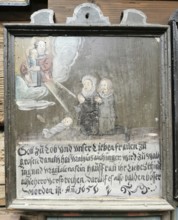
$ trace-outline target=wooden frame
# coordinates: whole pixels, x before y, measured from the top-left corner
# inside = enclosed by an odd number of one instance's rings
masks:
[[[178,151],[178,138],[177,134],[178,130],[177,122],[178,118],[177,112],[178,108],[178,96],[177,91],[178,83],[177,85],[178,79],[178,54],[177,50],[178,46],[177,41],[178,43],[178,31],[177,27],[178,23],[177,16],[177,10],[171,17],[169,22],[171,29],[171,39],[172,45],[171,43],[172,49],[172,62],[173,88],[173,132],[174,150],[174,192],[174,197],[177,201],[178,197],[178,177],[177,173],[178,163],[177,157]]]
[[[50,210],[51,211],[58,210],[69,211],[67,210],[104,211],[156,211],[167,211],[172,209],[172,206],[168,203],[167,199],[170,195],[171,181],[171,152],[172,141],[171,122],[171,86],[170,63],[169,27],[170,26],[142,26],[138,27],[132,26],[91,26],[51,25],[49,26],[45,25],[7,24],[5,26],[5,43],[6,47],[5,54],[5,135],[6,163],[6,188],[7,208],[20,209]],[[24,198],[23,190],[19,189],[18,179],[22,176],[17,172],[20,165],[20,160],[23,153],[19,154],[19,149],[24,149],[23,146],[17,149],[19,134],[17,135],[18,130],[16,126],[17,120],[15,110],[18,105],[16,101],[17,97],[15,78],[16,57],[18,57],[15,51],[17,47],[16,44],[18,39],[31,38],[37,37],[40,38],[49,37],[47,36],[76,37],[89,37],[90,39],[100,37],[108,38],[113,37],[118,38],[122,38],[126,37],[131,38],[155,39],[158,44],[160,45],[157,50],[159,59],[156,65],[160,67],[158,75],[160,88],[158,91],[160,104],[159,117],[160,118],[159,123],[160,132],[159,143],[161,155],[162,167],[162,186],[159,192],[161,192],[161,196],[153,197],[135,197],[131,198],[127,197],[122,199],[121,197],[117,196],[81,197],[71,197],[59,199],[53,199],[53,197],[45,199],[36,197],[34,198],[28,197]],[[125,136],[127,143],[130,134],[129,132],[130,128],[125,128]],[[124,193],[132,194],[124,188]],[[20,106],[19,110],[22,110],[22,106]],[[58,140],[58,144],[63,143]],[[141,194],[145,194],[142,190]]]

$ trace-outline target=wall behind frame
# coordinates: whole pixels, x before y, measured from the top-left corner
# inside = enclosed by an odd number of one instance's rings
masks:
[[[148,18],[148,22],[151,23],[167,24],[170,16],[178,6],[178,1],[162,0],[156,1],[158,0],[108,0],[110,1],[104,0],[48,0],[48,8],[53,9],[55,12],[56,22],[63,23],[65,23],[67,15],[68,16],[72,16],[74,8],[78,5],[87,2],[94,3],[98,5],[101,9],[104,15],[109,17],[111,23],[116,24],[120,22],[120,19],[121,13],[124,9],[133,8],[143,11],[147,16]]]
[[[148,19],[147,22],[152,23],[167,24],[170,16],[178,7],[178,1],[160,0],[161,1],[151,0],[117,0],[85,0],[48,0],[48,8],[53,9],[55,14],[56,23],[65,23],[67,17],[71,17],[73,13],[74,8],[78,5],[86,2],[95,3],[100,7],[103,12],[104,16],[108,16],[112,24],[119,24],[120,20],[121,13],[124,9],[133,8],[143,11],[147,15]],[[13,211],[7,211],[5,208],[5,188],[4,165],[4,151],[3,138],[3,134],[1,131],[0,136],[0,219],[7,219],[8,216],[16,215],[18,220],[18,215],[28,215],[23,219],[41,219],[40,214],[34,213],[20,213]],[[3,27],[2,23],[6,21],[1,19],[0,28],[0,125],[3,126],[4,115],[3,112],[3,52]],[[7,18],[11,16],[12,11],[6,13]],[[21,17],[21,21],[27,22],[27,20]]]

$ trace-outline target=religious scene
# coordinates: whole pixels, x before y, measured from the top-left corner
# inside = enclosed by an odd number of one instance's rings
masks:
[[[128,84],[134,80],[138,81],[135,86],[139,83],[139,73],[134,73],[133,76],[129,72],[123,73],[124,62],[122,64],[122,56],[116,55],[118,50],[124,50],[118,46],[113,50],[118,41],[116,37],[113,42],[109,41],[109,47],[106,48],[107,52],[104,52],[103,49],[96,38],[70,37],[49,37],[47,38],[40,38],[24,39],[20,41],[16,40],[16,70],[16,83],[15,96],[17,108],[17,120],[24,117],[23,122],[27,121],[24,126],[19,125],[17,129],[17,136],[21,139],[25,140],[29,138],[51,140],[68,140],[69,137],[72,140],[78,139],[79,140],[91,138],[97,139],[106,136],[109,138],[114,135],[118,138],[128,141],[140,134],[139,128],[142,128],[142,136],[154,138],[158,136],[158,123],[159,119],[158,112],[158,107],[154,105],[155,101],[158,96],[157,91],[155,91],[156,98],[152,98],[148,93],[148,102],[143,101],[141,97],[143,91],[136,90],[136,94],[132,94],[133,88],[129,89],[130,94],[122,89],[122,82],[125,80]],[[116,66],[112,65],[118,58],[120,65]],[[140,113],[134,113],[136,106],[140,109]],[[93,70],[87,64],[88,60],[92,65]],[[30,117],[30,126],[27,124]],[[102,60],[100,54],[104,53]],[[137,120],[140,116],[143,118]],[[142,89],[147,91],[147,88]],[[150,123],[150,116],[152,118]]]
[[[62,198],[67,198],[102,196],[136,197],[143,196],[161,196],[161,173],[159,131],[159,101],[160,97],[158,85],[159,79],[158,73],[159,69],[159,46],[158,42],[150,38],[139,39],[135,38],[107,37],[48,37],[20,38],[15,38],[15,101],[14,105],[16,109],[14,118],[16,127],[14,134],[16,139],[17,193],[18,198],[50,198],[51,196],[55,199]],[[139,52],[140,55],[133,60],[133,55]],[[154,47],[147,48],[148,43]],[[142,56],[142,62],[139,61]]]

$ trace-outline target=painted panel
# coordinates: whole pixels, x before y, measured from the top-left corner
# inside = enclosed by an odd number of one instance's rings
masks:
[[[162,193],[159,134],[160,102],[159,74],[160,70],[160,39],[147,37],[143,38],[136,37],[48,37],[20,38],[15,37],[15,99],[16,112],[14,116],[16,147],[16,169],[17,199],[53,199],[101,197],[105,196],[125,198],[136,197],[161,197]]]

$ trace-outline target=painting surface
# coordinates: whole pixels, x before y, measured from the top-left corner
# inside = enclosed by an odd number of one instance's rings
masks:
[[[160,47],[159,39],[151,38],[127,37],[50,37],[42,38],[36,37],[32,38],[16,38],[15,43],[15,104],[16,108],[15,121],[15,126],[17,181],[17,198],[42,198],[50,199],[97,197],[108,196],[126,197],[161,196],[161,180],[160,147],[159,141],[160,99],[159,77]]]

